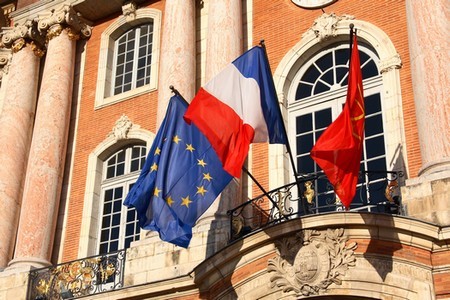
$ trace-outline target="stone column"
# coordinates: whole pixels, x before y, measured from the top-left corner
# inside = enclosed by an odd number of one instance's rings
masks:
[[[16,247],[13,260],[9,264],[12,268],[25,266],[42,267],[50,264],[51,253],[53,245],[61,188],[69,125],[74,72],[76,41],[79,37],[79,31],[85,36],[90,36],[90,28],[80,23],[75,12],[68,6],[64,6],[58,11],[54,12],[48,17],[39,20],[39,29],[46,32],[48,42],[46,59],[37,108],[35,126],[33,134],[24,186],[22,206],[18,229]]]
[[[31,138],[31,134],[34,120],[39,76],[39,68],[40,58],[43,53],[33,40],[32,32],[36,31],[29,23],[5,31],[2,40],[3,46],[14,50],[8,70],[8,80],[4,86],[6,98],[4,96],[0,118],[0,160],[1,164],[0,173],[0,268],[6,267],[7,263],[12,259],[21,202],[22,186]]]
[[[166,0],[164,16],[164,23],[162,29],[162,40],[161,45],[158,96],[158,117],[157,121],[158,127],[164,118],[169,100],[173,94],[168,86],[174,86],[187,101],[191,100],[195,94],[196,68],[195,8],[195,0],[185,0],[181,1],[175,0]]]
[[[425,175],[443,171],[450,171],[450,103],[449,99],[450,89],[450,69],[444,65],[450,61],[450,44],[448,40],[448,19],[446,15],[448,0],[426,0],[420,1],[406,0],[409,43],[414,97],[415,101],[421,152],[423,162],[420,175]]]
[[[450,225],[450,133],[450,71],[447,65],[450,60],[450,44],[448,40],[448,20],[446,13],[447,0],[406,0],[406,6],[410,56],[411,60],[412,84],[415,102],[419,137],[422,160],[422,167],[417,178],[408,179],[402,190],[402,201],[408,216],[434,223],[444,227]]]
[[[242,1],[230,0],[209,0],[207,36],[206,45],[206,59],[205,76],[206,82],[210,80],[235,59],[243,53],[243,42]],[[241,189],[239,180],[233,179],[220,196],[220,201],[216,200],[211,207],[200,219],[214,218],[211,228],[217,228],[216,236],[221,236],[221,231],[223,234],[223,242],[226,243],[229,232],[228,224],[229,224],[228,210],[238,206],[241,201]],[[216,238],[216,242],[221,240]]]

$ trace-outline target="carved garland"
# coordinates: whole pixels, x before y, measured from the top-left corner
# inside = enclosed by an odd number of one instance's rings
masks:
[[[268,265],[268,272],[273,274],[270,279],[273,288],[277,287],[282,289],[284,293],[293,292],[298,296],[318,295],[320,290],[325,290],[333,283],[338,285],[342,285],[342,279],[349,267],[355,267],[355,262],[354,251],[357,247],[355,241],[346,246],[348,238],[344,236],[344,229],[330,229],[320,232],[317,230],[305,230],[296,234],[296,236],[280,240],[276,242],[277,252],[277,256],[269,260]]]

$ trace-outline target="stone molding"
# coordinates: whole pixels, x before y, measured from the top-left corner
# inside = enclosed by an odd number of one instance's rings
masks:
[[[396,55],[392,56],[391,57],[380,61],[379,64],[380,74],[391,71],[391,70],[398,69],[402,68],[402,61],[399,54],[397,53]]]
[[[318,295],[322,291],[326,290],[330,284],[341,285],[344,276],[349,268],[355,266],[356,259],[354,255],[354,251],[357,247],[356,241],[347,245],[348,238],[344,234],[344,228],[337,229],[327,229],[326,231],[312,230],[304,230],[299,232],[293,237],[285,238],[275,241],[275,245],[277,250],[277,256],[269,260],[267,269],[268,273],[273,273],[270,279],[272,289],[280,288],[286,293],[293,292],[298,296]]]
[[[354,16],[348,15],[337,16],[333,13],[329,14],[324,13],[314,21],[313,25],[301,36],[303,37],[311,32],[313,32],[318,40],[321,41],[329,39],[337,36],[337,31],[338,23],[343,20],[351,20],[355,19]]]

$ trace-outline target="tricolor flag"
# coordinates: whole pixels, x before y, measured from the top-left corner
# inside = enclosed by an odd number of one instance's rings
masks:
[[[346,102],[343,110],[334,122],[325,130],[311,150],[310,155],[322,169],[333,186],[336,194],[339,198],[344,206],[348,209],[354,197],[355,196],[364,139],[364,128],[365,116],[362,77],[356,34],[356,32],[353,39],[353,47],[350,60],[348,85]]]
[[[187,125],[183,118],[188,104],[178,96],[173,96],[170,100],[166,115],[155,138],[145,163],[138,179],[126,197],[124,204],[129,207],[135,207],[139,220],[140,227],[145,229],[159,232],[160,238],[165,241],[187,248],[192,236],[192,228],[198,219],[207,209],[231,180],[232,176],[223,170],[217,155],[204,135],[193,125]]]
[[[236,177],[240,177],[242,167],[248,153],[250,143],[265,142],[286,144],[287,140],[272,77],[264,47],[255,46],[234,61],[216,76],[202,87],[196,95],[188,108],[184,117],[188,123],[192,122],[205,134],[221,161],[224,169],[230,174]]]

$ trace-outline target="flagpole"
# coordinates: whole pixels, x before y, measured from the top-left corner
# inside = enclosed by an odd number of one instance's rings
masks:
[[[260,189],[268,198],[277,209],[279,209],[278,205],[272,198],[264,188],[249,171],[248,169],[243,166],[242,168],[244,172],[248,174],[248,175],[255,183]],[[178,96],[189,106],[189,104],[187,101],[172,84],[169,87],[174,94]]]
[[[295,181],[297,185],[299,195],[298,195],[301,200],[303,210],[305,214],[309,214],[309,210],[307,205],[303,196],[303,190],[298,180],[298,175],[295,164],[294,159],[290,145],[284,121],[280,123],[282,123],[282,130],[283,130],[286,137],[286,149],[288,153],[290,158],[291,166],[293,170]],[[268,56],[264,40],[260,40],[260,44],[263,49],[264,49],[265,57],[267,61],[267,64],[269,68],[270,74],[272,74],[269,63]],[[276,94],[275,96],[277,100],[276,107],[282,121],[284,119],[283,118],[281,110],[279,106],[279,102]],[[276,91],[273,81],[271,81],[273,85],[273,89]]]
[[[353,39],[353,34],[355,33],[356,35],[356,28],[354,32],[353,28],[354,30],[354,24],[352,23],[351,22],[349,26],[350,30],[350,41],[349,46],[350,44],[349,51],[349,68],[350,70],[351,57],[352,53]]]

